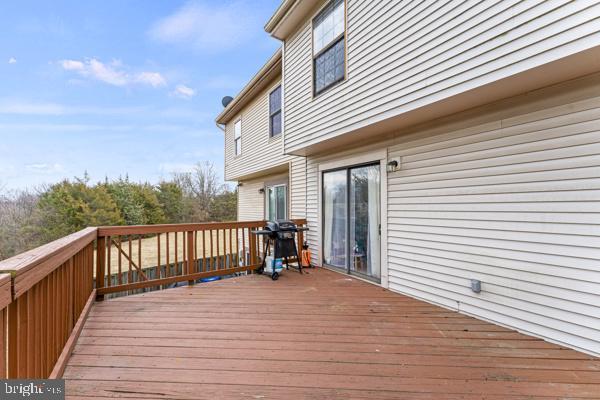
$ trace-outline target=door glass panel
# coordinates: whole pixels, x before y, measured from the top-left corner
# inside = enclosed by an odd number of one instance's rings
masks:
[[[349,200],[349,221],[350,271],[378,278],[380,277],[380,237],[379,233],[380,215],[380,173],[378,164],[350,169],[349,177],[350,181]]]
[[[276,203],[275,192],[274,187],[269,187],[267,188],[268,192],[268,196],[267,198],[268,204],[267,203],[268,210],[267,220],[275,220],[276,218]]]
[[[342,268],[346,268],[346,238],[347,216],[347,170],[341,170],[323,173],[323,214],[324,218],[323,225],[323,260],[325,264]]]
[[[277,212],[276,210],[277,219],[286,219],[286,187],[284,186],[279,186],[275,188],[276,190],[276,196]]]

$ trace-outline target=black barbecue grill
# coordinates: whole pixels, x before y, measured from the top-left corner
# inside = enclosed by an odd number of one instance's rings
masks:
[[[298,265],[297,269],[302,274],[302,267],[298,253],[295,237],[299,231],[307,231],[309,228],[299,227],[292,221],[288,220],[275,220],[273,221],[267,221],[264,229],[255,231],[252,233],[264,236],[264,244],[265,246],[263,255],[261,265],[257,270],[259,274],[263,273],[266,264],[266,257],[272,249],[274,259],[281,259],[285,261],[286,269],[289,269],[289,257],[295,257]],[[278,280],[278,274],[273,267],[272,280]]]

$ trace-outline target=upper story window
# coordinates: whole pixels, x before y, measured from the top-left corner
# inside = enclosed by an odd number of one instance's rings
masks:
[[[269,98],[269,132],[271,137],[281,134],[282,130],[282,110],[281,85],[280,85],[270,93]]]
[[[236,121],[234,125],[234,140],[235,154],[236,156],[241,154],[241,124],[241,119],[237,121]]]
[[[314,80],[314,94],[318,94],[340,82],[345,79],[345,4],[344,0],[331,0],[313,20],[313,58]]]

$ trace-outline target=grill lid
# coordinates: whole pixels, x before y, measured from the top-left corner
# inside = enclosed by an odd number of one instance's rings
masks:
[[[266,226],[265,228],[273,232],[284,231],[297,231],[297,226],[293,221],[289,220],[274,220],[270,221],[267,221]]]

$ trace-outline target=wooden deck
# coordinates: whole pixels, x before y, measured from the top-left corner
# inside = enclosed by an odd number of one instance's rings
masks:
[[[290,271],[274,282],[265,277],[256,275],[108,300],[94,305],[64,375],[69,398],[236,399],[467,399],[600,398],[600,359],[567,349],[376,287],[334,272],[318,269],[302,275]]]

